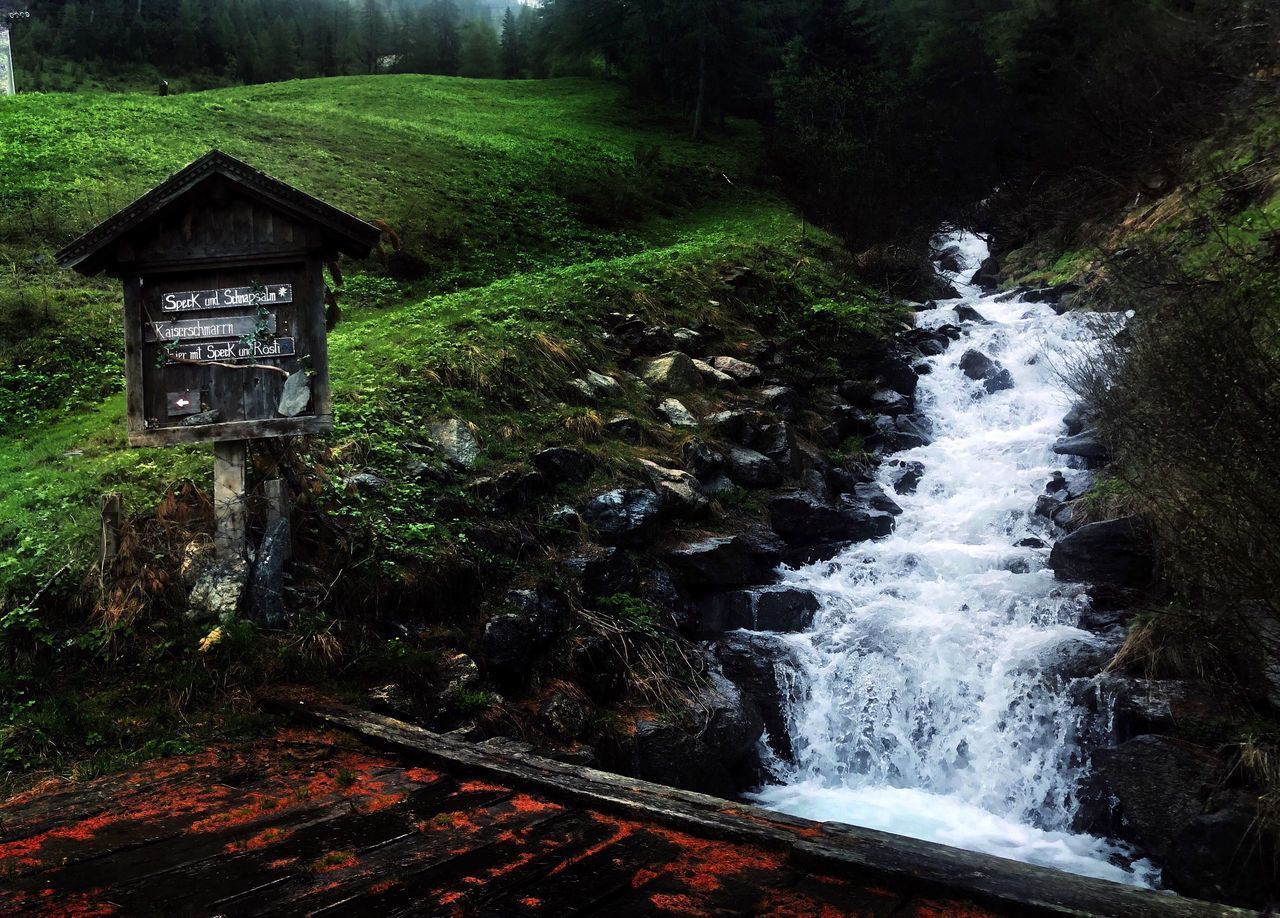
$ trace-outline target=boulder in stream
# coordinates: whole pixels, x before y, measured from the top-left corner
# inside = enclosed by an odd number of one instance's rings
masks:
[[[1150,535],[1145,525],[1137,516],[1087,524],[1059,540],[1052,549],[1049,563],[1059,580],[1109,584],[1138,588],[1148,585],[1153,574],[1154,564]]]

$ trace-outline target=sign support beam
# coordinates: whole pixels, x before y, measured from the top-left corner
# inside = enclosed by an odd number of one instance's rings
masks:
[[[246,484],[248,441],[237,440],[214,443],[214,502],[216,526],[214,547],[220,561],[242,560],[246,557],[247,535],[247,517]]]

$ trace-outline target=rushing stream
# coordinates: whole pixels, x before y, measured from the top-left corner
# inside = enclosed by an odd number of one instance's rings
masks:
[[[1138,884],[1154,884],[1157,871],[1106,840],[1071,832],[1077,784],[1086,766],[1082,743],[1093,726],[1061,671],[1082,654],[1097,653],[1097,639],[1075,626],[1087,600],[1079,586],[1056,582],[1047,566],[1048,548],[1017,547],[1029,537],[1052,542],[1051,526],[1032,511],[1051,474],[1065,465],[1051,450],[1070,402],[1058,375],[1063,358],[1087,346],[1093,333],[1087,317],[1022,300],[988,296],[966,283],[989,252],[982,239],[957,232],[938,241],[960,249],[961,271],[947,274],[964,297],[918,314],[919,326],[962,325],[964,337],[930,362],[917,393],[919,410],[933,422],[933,443],[895,456],[926,468],[915,494],[893,495],[903,511],[890,538],[854,545],[832,561],[785,573],[787,582],[816,592],[822,604],[810,632],[783,636],[794,652],[788,720],[796,761],[775,765],[781,783],[759,792],[757,802],[795,815],[859,825],[1097,877]],[[960,371],[960,358],[973,347],[1007,367],[1015,388],[989,395]],[[954,307],[974,306],[990,324],[959,323]],[[889,495],[889,465],[880,474]]]

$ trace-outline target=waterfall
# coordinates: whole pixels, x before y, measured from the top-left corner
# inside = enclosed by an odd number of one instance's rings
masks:
[[[854,545],[831,561],[783,572],[786,583],[814,591],[822,604],[809,633],[779,636],[792,649],[787,720],[795,760],[773,763],[779,783],[753,795],[758,803],[796,815],[863,826],[1106,879],[1153,886],[1158,875],[1152,866],[1113,842],[1071,832],[1078,783],[1087,765],[1085,743],[1106,734],[1073,699],[1071,665],[1107,658],[1101,640],[1075,626],[1088,600],[1081,585],[1058,583],[1046,565],[1053,527],[1032,511],[1049,477],[1065,463],[1051,451],[1070,401],[1059,377],[1062,359],[1087,347],[1097,332],[1086,314],[1057,315],[1051,306],[1008,295],[986,295],[966,282],[989,252],[983,239],[956,231],[936,240],[958,260],[960,271],[942,272],[963,296],[918,313],[918,326],[961,325],[964,335],[943,354],[929,359],[917,393],[918,410],[933,423],[933,443],[892,457],[924,465],[917,491],[895,496],[886,462],[879,481],[904,510],[891,537]],[[1014,388],[989,394],[960,370],[961,356],[973,348],[1006,367]],[[960,322],[955,309],[972,306],[987,322]]]

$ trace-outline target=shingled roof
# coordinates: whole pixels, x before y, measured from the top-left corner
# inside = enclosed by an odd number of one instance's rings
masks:
[[[215,175],[229,180],[250,194],[305,222],[316,224],[323,230],[327,248],[358,258],[367,256],[382,234],[378,228],[346,212],[267,175],[233,156],[215,148],[64,248],[56,256],[59,264],[91,276],[104,269],[110,247],[119,239]]]

